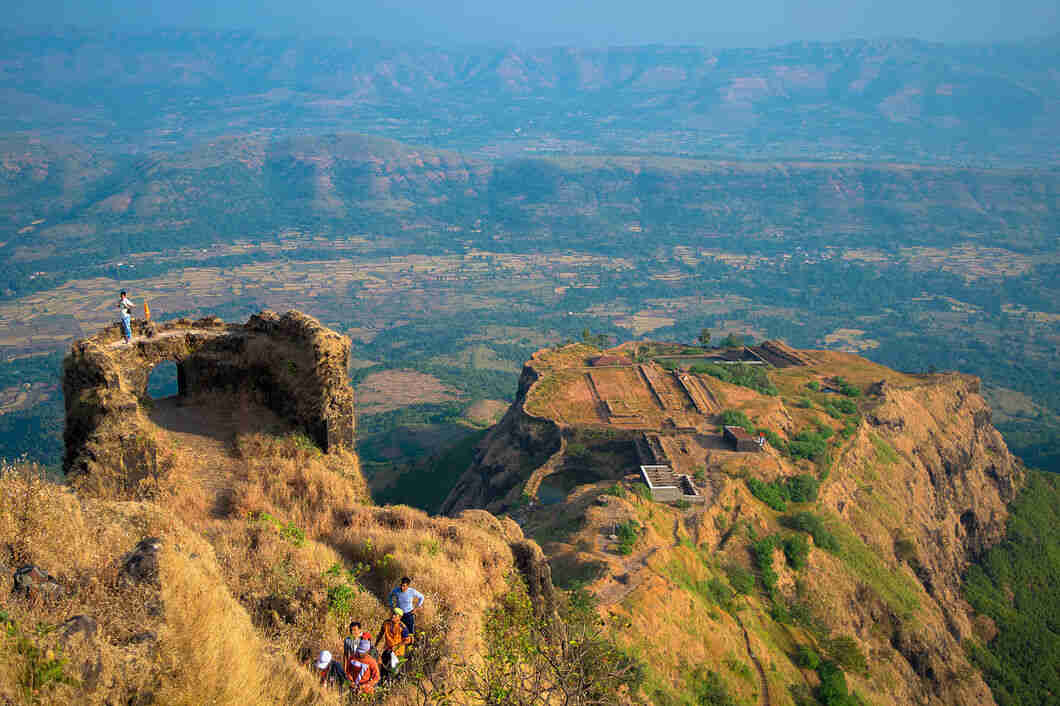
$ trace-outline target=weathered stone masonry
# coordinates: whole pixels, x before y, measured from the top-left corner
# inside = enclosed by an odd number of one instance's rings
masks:
[[[227,324],[214,316],[194,321],[182,319],[156,326],[139,325],[133,344],[123,345],[117,324],[75,343],[64,361],[64,393],[66,412],[64,471],[79,484],[120,492],[158,470],[157,451],[149,435],[142,433],[140,408],[152,369],[162,361],[176,362],[180,396],[215,390],[249,390],[280,416],[303,428],[308,437],[326,452],[338,446],[353,447],[355,426],[353,393],[347,379],[350,340],[295,310],[281,316],[267,310],[251,317],[246,324]]]

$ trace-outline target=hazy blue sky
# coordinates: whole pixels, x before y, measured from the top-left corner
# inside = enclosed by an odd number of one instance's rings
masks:
[[[7,26],[66,24],[134,28],[165,26],[226,28],[243,27],[270,33],[334,34],[395,40],[453,41],[462,43],[579,44],[703,43],[712,46],[753,46],[807,39],[830,40],[857,37],[905,36],[942,41],[1010,39],[1059,33],[1058,0],[743,0],[532,0],[517,3],[497,0],[258,0],[6,0],[0,23]]]

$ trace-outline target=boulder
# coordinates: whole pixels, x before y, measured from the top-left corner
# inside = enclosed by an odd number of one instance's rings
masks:
[[[162,546],[162,540],[156,537],[151,537],[141,540],[123,562],[122,571],[125,576],[137,582],[149,581],[158,582],[158,556]]]
[[[55,597],[63,593],[63,587],[55,578],[42,569],[34,565],[27,565],[19,568],[14,572],[12,594],[27,598]]]
[[[80,635],[87,639],[91,639],[96,635],[98,628],[97,622],[94,618],[84,615],[76,615],[67,619],[61,626],[63,638],[68,639],[72,638],[77,635]]]

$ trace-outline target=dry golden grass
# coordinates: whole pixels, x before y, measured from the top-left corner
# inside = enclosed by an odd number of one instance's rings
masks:
[[[15,602],[10,616],[19,626],[58,626],[71,615],[89,614],[99,622],[99,635],[88,644],[74,646],[52,628],[32,638],[33,643],[69,659],[65,672],[80,680],[99,661],[98,673],[80,687],[56,683],[46,688],[47,703],[132,703],[150,690],[157,702],[171,704],[280,704],[337,703],[337,697],[320,691],[309,673],[295,662],[295,655],[326,649],[340,653],[345,624],[356,617],[373,633],[388,613],[384,599],[403,574],[429,598],[419,614],[419,624],[440,634],[431,669],[434,680],[450,679],[454,670],[481,651],[481,624],[491,597],[507,590],[506,576],[513,570],[511,542],[523,538],[518,526],[472,512],[467,519],[432,518],[408,507],[371,507],[356,455],[342,449],[325,455],[302,434],[292,432],[247,399],[215,395],[169,411],[160,407],[140,421],[159,447],[162,472],[138,503],[79,496],[27,469],[5,468],[0,483],[0,570],[35,563],[75,590],[55,602]],[[159,585],[131,583],[119,571],[124,556],[144,537],[156,536],[163,540]],[[16,686],[28,660],[0,647],[0,682]],[[424,686],[411,683],[379,696],[379,703],[408,703]],[[0,702],[23,703],[33,698],[0,686]],[[329,592],[346,585],[353,590],[338,603]]]
[[[67,489],[45,480],[35,468],[5,466],[0,474],[0,537],[4,537],[0,565],[9,576],[14,567],[32,562],[52,574],[65,589],[60,597],[31,600],[13,598],[6,606],[12,627],[0,648],[0,699],[7,703],[89,704],[141,703],[149,692],[162,704],[312,704],[328,702],[288,657],[271,654],[266,642],[254,630],[248,615],[226,588],[211,545],[160,506],[150,503],[112,502],[79,498]],[[163,543],[159,585],[131,581],[119,570],[127,553],[145,536],[159,537]],[[62,671],[71,682],[30,685],[28,676],[52,657],[65,661]],[[65,636],[59,626],[74,614],[91,616],[99,628],[95,636]],[[25,639],[20,643],[11,636],[12,631]]]
[[[214,565],[170,548],[161,566],[162,597],[166,608],[166,624],[160,636],[160,673],[157,697],[160,703],[187,706],[206,704],[317,704],[322,700],[310,674],[298,665],[291,655],[271,654],[256,633],[249,617],[227,590]]]

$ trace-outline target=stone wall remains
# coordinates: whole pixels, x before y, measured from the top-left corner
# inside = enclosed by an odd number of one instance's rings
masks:
[[[176,362],[179,394],[183,396],[216,390],[249,392],[283,418],[302,428],[308,437],[326,452],[340,446],[353,448],[355,437],[354,399],[347,375],[350,343],[347,338],[327,328],[313,318],[293,310],[281,315],[266,310],[251,317],[246,324],[228,324],[213,316],[193,321],[182,319],[159,325],[138,325],[132,344],[123,344],[118,325],[108,327],[95,336],[77,341],[64,360],[65,440],[64,471],[75,483],[118,494],[158,471],[158,452],[150,435],[143,432],[141,410],[151,370],[162,361]]]

